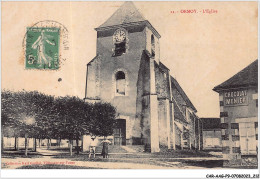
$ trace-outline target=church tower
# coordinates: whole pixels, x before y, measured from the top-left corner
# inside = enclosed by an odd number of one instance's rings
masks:
[[[160,35],[147,19],[145,19],[132,2],[125,2],[107,21],[95,29],[97,32],[97,40],[96,57],[87,64],[87,73],[85,99],[88,103],[98,101],[109,102],[117,108],[118,117],[117,127],[114,131],[114,145],[127,145],[144,144],[150,148],[152,152],[159,152],[158,117],[158,103],[156,89],[156,85],[155,64],[160,64],[160,52],[159,43]]]

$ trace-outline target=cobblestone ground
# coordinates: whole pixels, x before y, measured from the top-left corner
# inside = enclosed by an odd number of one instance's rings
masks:
[[[135,151],[124,146],[122,151],[118,153],[112,152],[108,159],[103,159],[99,153],[97,155],[95,159],[89,159],[87,153],[81,153],[77,156],[74,152],[73,156],[70,156],[67,150],[59,150],[53,149],[49,150],[42,148],[38,149],[36,153],[30,152],[28,157],[23,156],[23,150],[18,153],[14,151],[5,152],[2,156],[2,165],[1,165],[3,169],[115,169],[113,168],[120,169],[185,169],[222,168],[223,161],[219,156],[215,155],[205,155],[189,156],[187,151],[184,156],[179,153],[175,155],[171,152],[167,153],[160,153],[156,154],[144,153],[139,151]]]

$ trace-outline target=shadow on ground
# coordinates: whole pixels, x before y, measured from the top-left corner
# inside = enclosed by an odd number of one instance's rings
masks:
[[[42,158],[43,156],[43,155],[37,152],[33,152],[29,151],[27,156],[25,156],[25,151],[23,150],[18,150],[20,151],[5,152],[7,151],[2,152],[1,157],[4,158],[9,158],[13,159],[20,158]]]
[[[104,162],[114,162],[121,163],[153,165],[165,167],[182,168],[188,166],[192,167],[192,166],[208,168],[223,168],[223,160],[221,160],[221,156],[212,155],[205,151],[187,150],[162,150],[162,152],[156,153],[146,153],[144,152],[128,153],[121,149],[119,146],[113,147],[110,146],[109,151],[110,153],[109,158],[104,159],[100,154],[100,149],[97,150],[98,154],[97,154],[95,159],[91,158],[89,160],[87,152],[81,152],[77,155],[75,150],[73,150],[73,154],[71,157],[69,152],[69,148],[53,148],[46,150],[42,153],[38,152],[34,152],[30,151],[27,157],[24,154],[24,150],[16,151],[6,151],[2,154],[2,158],[10,158],[14,159],[18,158],[41,158],[45,156],[50,156],[54,159],[67,159],[73,161],[81,161]],[[91,169],[87,167],[80,167],[68,165],[52,165],[49,164],[45,165],[34,165],[22,166],[18,169],[39,169],[37,168],[46,169],[53,169],[51,168],[60,169],[77,169],[75,168]]]
[[[97,168],[85,167],[80,166],[68,165],[56,165],[50,164],[47,164],[43,165],[28,165],[22,166],[16,169],[97,169]],[[99,169],[104,169],[102,168],[98,168]]]
[[[82,153],[82,152],[78,155],[74,154],[72,157],[68,153],[54,156],[51,158],[56,158],[69,159],[73,161],[86,161],[107,162],[111,162],[128,163],[139,164],[154,165],[166,167],[174,167],[179,168],[177,167],[194,166],[199,167],[210,168],[223,167],[223,160],[220,159],[214,160],[213,159],[209,160],[210,157],[217,157],[205,152],[201,151],[197,151],[185,150],[183,151],[172,151],[156,153],[150,154],[152,153],[147,153],[117,154],[111,154],[110,153],[109,158],[104,159],[100,154],[97,154],[95,159],[91,158],[90,160],[88,157],[88,153]]]
[[[187,166],[187,165],[190,166],[195,166],[209,168],[218,168],[223,167],[223,160],[211,160],[209,161],[184,161],[183,164]]]

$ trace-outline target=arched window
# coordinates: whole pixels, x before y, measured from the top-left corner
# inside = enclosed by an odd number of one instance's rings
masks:
[[[153,58],[155,55],[155,41],[153,33],[151,36],[151,52]]]
[[[125,91],[126,83],[125,73],[121,71],[118,71],[116,74],[115,79],[116,77],[116,93],[121,95],[125,95]]]
[[[124,40],[123,42],[115,43],[115,49],[114,56],[119,56],[126,52],[126,43]]]

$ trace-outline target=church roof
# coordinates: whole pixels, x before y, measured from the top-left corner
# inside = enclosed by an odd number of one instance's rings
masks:
[[[185,124],[189,123],[186,121],[185,114],[181,111],[180,107],[175,99],[173,99],[174,107],[174,116],[175,120],[180,122],[183,123],[187,123]]]
[[[145,25],[150,29],[152,30],[155,35],[159,38],[161,37],[160,35],[155,28],[151,25],[149,21],[144,18],[144,17],[135,6],[133,2],[129,1],[127,1],[122,5],[121,5],[119,9],[116,10],[109,19],[97,28],[94,29],[98,31],[100,30],[104,30],[112,27],[125,27],[135,25]]]
[[[138,10],[133,3],[134,2],[128,1],[126,1],[108,20],[101,25],[100,24],[99,28],[102,27],[112,26],[127,23],[136,22],[140,21],[144,21],[146,20],[143,16]]]
[[[255,61],[245,68],[227,80],[219,85],[213,88],[213,90],[217,92],[223,90],[233,88],[246,87],[253,86],[257,86],[258,84],[258,60],[255,60]]]
[[[169,68],[167,68],[160,60],[159,64],[160,68],[163,68],[165,70],[169,70]]]
[[[195,107],[190,100],[184,91],[181,87],[176,79],[171,76],[171,80],[173,84],[179,92],[184,100],[187,104],[187,106],[192,108],[196,113],[197,111]]]

